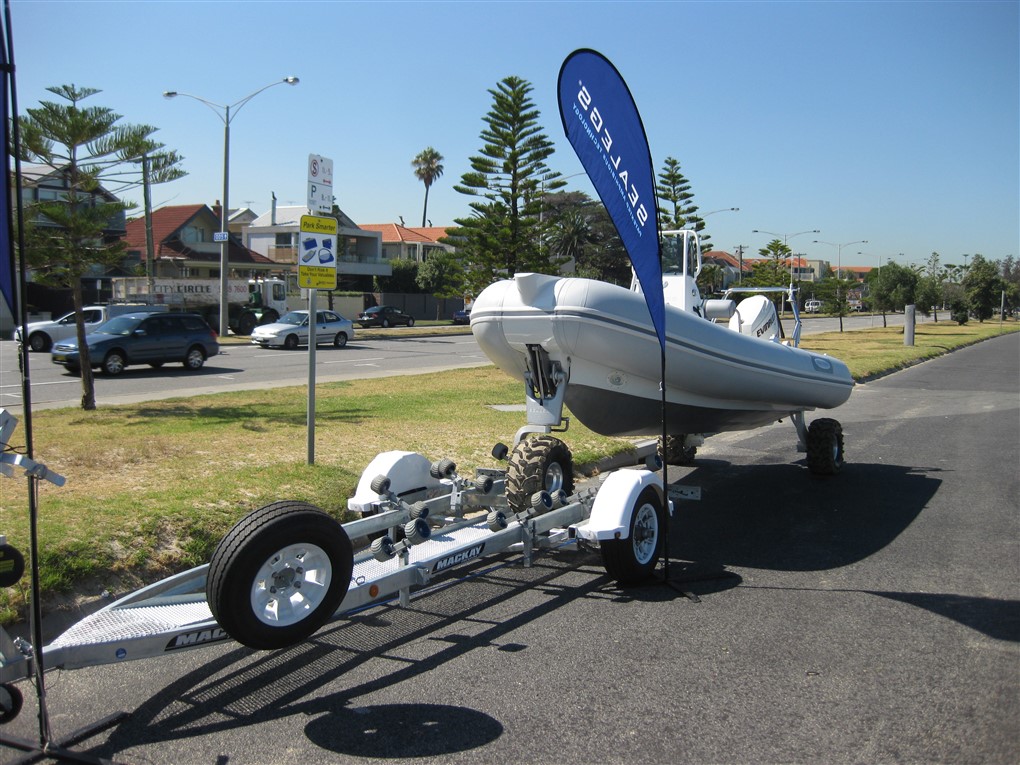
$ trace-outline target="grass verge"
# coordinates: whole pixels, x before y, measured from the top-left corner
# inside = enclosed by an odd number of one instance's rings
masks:
[[[36,457],[68,479],[64,488],[40,483],[38,507],[43,604],[57,607],[70,595],[96,596],[104,590],[119,593],[206,561],[222,535],[244,514],[273,500],[291,498],[310,502],[342,520],[362,470],[377,453],[396,448],[454,460],[463,471],[498,465],[489,453],[495,441],[509,438],[524,421],[520,411],[497,411],[492,405],[522,403],[521,384],[492,367],[429,374],[325,384],[316,387],[316,465],[307,465],[306,392],[304,387],[238,392],[107,407],[89,413],[77,409],[45,410],[33,414]],[[856,379],[864,380],[1019,327],[1016,322],[958,325],[941,321],[916,326],[914,347],[904,347],[902,327],[805,336],[802,346],[846,360]],[[27,480],[0,479],[0,533],[24,553],[28,548]],[[577,465],[632,449],[631,441],[600,437],[574,420],[568,438]],[[27,576],[18,585],[0,590],[0,624],[13,623],[24,609],[28,585]]]

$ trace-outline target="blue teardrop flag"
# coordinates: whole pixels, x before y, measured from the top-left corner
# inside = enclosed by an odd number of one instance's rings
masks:
[[[641,119],[630,91],[616,68],[601,53],[588,49],[580,49],[570,54],[561,67],[558,80],[558,100],[561,119],[566,135],[607,210],[622,240],[640,284],[661,348],[665,351],[665,317],[655,183],[650,151]]]

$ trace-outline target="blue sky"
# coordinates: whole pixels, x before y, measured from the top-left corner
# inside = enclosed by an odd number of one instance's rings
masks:
[[[211,203],[222,196],[223,124],[211,110],[190,98],[164,99],[163,90],[178,90],[221,104],[234,103],[268,83],[296,74],[300,85],[272,87],[236,112],[231,124],[230,205],[267,211],[273,191],[281,204],[304,204],[307,156],[313,152],[334,159],[334,190],[341,208],[358,223],[421,222],[424,187],[413,175],[411,159],[429,144],[444,155],[445,172],[430,191],[428,218],[437,226],[468,215],[468,198],[452,190],[481,147],[482,118],[492,105],[490,90],[510,74],[529,80],[545,132],[558,147],[549,164],[567,177],[582,170],[561,129],[556,102],[556,76],[565,57],[575,48],[592,47],[608,57],[627,80],[646,126],[656,173],[668,155],[678,159],[703,213],[739,206],[706,218],[714,246],[732,252],[741,243],[754,252],[772,238],[753,229],[786,234],[821,229],[789,239],[794,251],[835,261],[837,249],[812,240],[843,244],[843,265],[878,265],[880,257],[920,263],[936,250],[948,264],[978,252],[993,259],[1020,255],[1020,2],[552,2],[307,2],[11,0],[19,106],[22,111],[52,97],[44,88],[69,83],[103,90],[86,103],[114,108],[128,122],[156,125],[158,139],[185,156],[187,178],[153,189],[153,204]],[[567,187],[595,193],[584,175],[569,179]]]

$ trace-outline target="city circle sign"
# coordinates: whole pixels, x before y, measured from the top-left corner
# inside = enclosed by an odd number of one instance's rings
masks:
[[[338,223],[335,218],[306,215],[300,218],[300,238],[298,252],[298,287],[309,289],[330,290],[336,289],[337,269]]]

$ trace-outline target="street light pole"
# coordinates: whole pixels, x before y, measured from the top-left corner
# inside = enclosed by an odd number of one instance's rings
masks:
[[[227,105],[218,104],[188,93],[173,91],[166,91],[162,94],[168,99],[180,96],[191,98],[208,106],[224,122],[223,197],[221,201],[220,222],[220,292],[219,333],[221,337],[226,337],[229,332],[228,285],[229,263],[229,233],[228,224],[229,202],[229,165],[230,123],[243,106],[259,94],[271,87],[281,84],[297,85],[300,79],[294,76],[290,76],[264,86],[233,104]]]
[[[853,244],[868,243],[868,240],[859,240],[851,242],[839,244],[817,240],[813,243],[820,243],[836,247],[837,249],[837,277],[836,296],[837,308],[839,316],[840,332],[843,332],[843,309],[841,301],[841,254],[842,248]]]
[[[783,238],[784,247],[788,247],[788,239],[797,236],[808,233],[820,233],[820,230],[809,230],[786,234],[780,234],[763,230],[756,230],[752,230],[752,233],[762,233],[777,237],[782,236]],[[791,258],[791,286],[793,285],[794,279],[794,266],[792,256]]]

